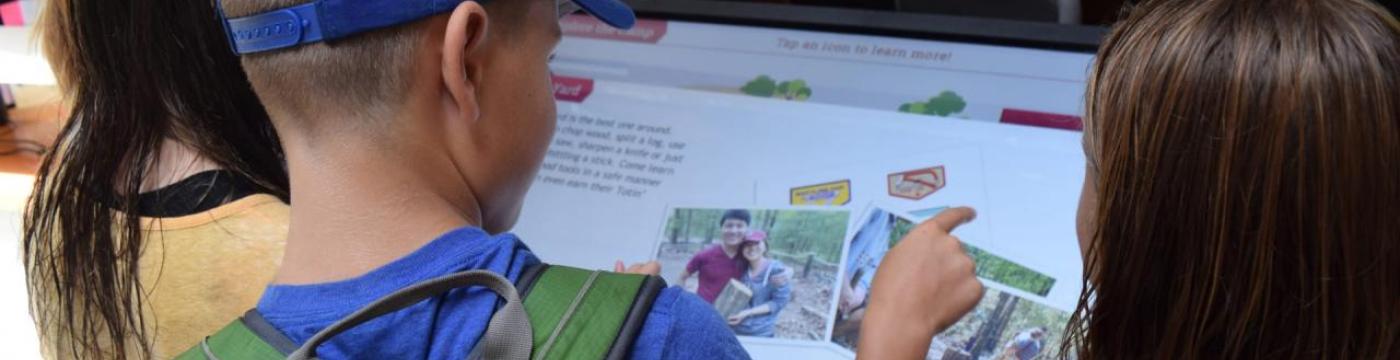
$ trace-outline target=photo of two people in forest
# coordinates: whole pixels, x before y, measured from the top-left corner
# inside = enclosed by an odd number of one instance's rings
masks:
[[[835,282],[849,215],[847,211],[753,209],[682,209],[673,210],[664,229],[657,256],[669,284],[682,286],[714,305],[738,336],[801,340],[824,340],[829,322]]]

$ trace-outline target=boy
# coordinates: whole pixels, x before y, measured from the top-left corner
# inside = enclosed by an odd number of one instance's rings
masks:
[[[561,34],[557,21],[574,2],[546,0],[493,0],[486,4],[440,0],[322,0],[301,6],[302,0],[221,0],[222,6],[251,83],[271,116],[285,150],[294,199],[283,266],[256,307],[267,321],[297,343],[376,299],[416,282],[468,270],[488,270],[515,281],[525,267],[540,262],[515,236],[501,233],[512,227],[554,131],[555,113],[547,62]],[[499,299],[480,287],[452,291],[353,328],[317,349],[325,359],[465,358],[481,338]],[[660,293],[629,355],[635,359],[748,358],[722,319],[700,299],[673,287]],[[626,28],[634,21],[630,10],[615,0],[577,0],[577,4],[612,25]]]
[[[730,280],[739,278],[747,268],[747,263],[739,254],[739,247],[748,232],[751,215],[749,211],[741,209],[731,209],[723,213],[719,224],[721,232],[721,244],[710,247],[694,255],[689,261],[680,276],[678,285],[682,288],[686,286],[690,277],[698,274],[699,281],[696,293],[707,302],[713,303]]]

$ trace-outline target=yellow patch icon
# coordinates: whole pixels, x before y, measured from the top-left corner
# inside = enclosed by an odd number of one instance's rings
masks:
[[[794,188],[790,192],[792,205],[803,205],[836,206],[848,204],[851,200],[851,182],[847,180],[831,182]]]

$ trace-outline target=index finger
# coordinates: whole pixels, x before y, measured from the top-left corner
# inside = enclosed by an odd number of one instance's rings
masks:
[[[977,216],[975,210],[969,207],[955,207],[943,211],[925,222],[935,224],[938,229],[946,233],[950,233],[961,225],[971,221]]]

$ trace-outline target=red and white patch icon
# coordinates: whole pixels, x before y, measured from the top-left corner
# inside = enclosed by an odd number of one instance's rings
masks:
[[[888,191],[891,196],[913,200],[920,200],[943,188],[946,184],[945,170],[943,166],[926,168],[891,174],[888,177]]]

